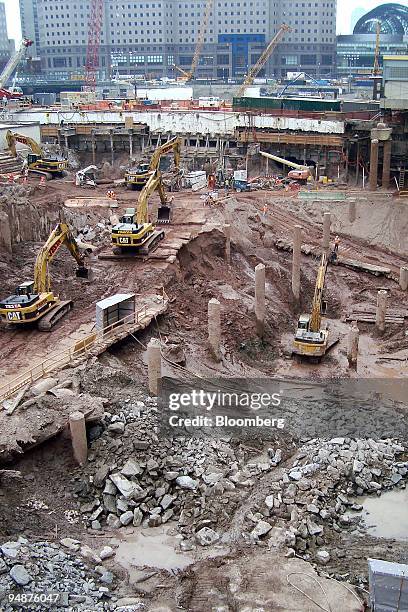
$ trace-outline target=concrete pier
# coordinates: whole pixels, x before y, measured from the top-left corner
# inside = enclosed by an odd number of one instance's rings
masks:
[[[148,376],[149,384],[149,390],[152,395],[158,395],[162,373],[161,370],[161,345],[159,340],[155,338],[151,338],[148,344],[147,349]]]
[[[302,228],[299,224],[294,226],[293,247],[292,274],[292,292],[294,297],[297,302],[300,298],[300,268],[301,254],[302,232]]]
[[[219,361],[221,357],[220,351],[221,339],[221,307],[220,303],[217,299],[213,298],[208,303],[208,340],[211,353],[215,360]]]
[[[347,354],[349,366],[355,368],[357,367],[358,354],[359,340],[359,329],[356,322],[354,321],[350,329],[348,339],[348,349]]]
[[[262,339],[264,335],[265,325],[265,268],[264,264],[258,264],[255,268],[255,307],[256,325],[256,329],[257,335]]]
[[[385,321],[387,306],[388,295],[387,291],[379,290],[377,296],[376,322],[376,327],[380,333],[383,333],[385,329]]]
[[[331,220],[331,213],[329,212],[325,212],[323,216],[323,232],[322,247],[323,251],[327,253],[329,251],[330,245]]]
[[[226,241],[225,244],[225,259],[227,263],[230,263],[231,257],[231,225],[229,224],[225,224],[224,227],[224,233]]]
[[[371,142],[370,166],[369,185],[369,191],[377,191],[378,175],[378,166],[379,146],[379,142],[377,139],[373,139]]]
[[[400,269],[400,276],[399,281],[400,287],[403,291],[407,291],[408,287],[408,267],[402,266]]]
[[[390,185],[391,158],[392,143],[391,139],[384,142],[383,149],[383,161],[382,184],[382,188],[388,190]]]
[[[72,445],[74,457],[77,462],[81,466],[85,464],[87,460],[88,450],[86,433],[85,418],[82,412],[77,411],[69,415],[69,426],[71,435]]]
[[[356,219],[356,201],[353,199],[352,198],[349,202],[348,219],[350,223],[354,223],[354,222]]]

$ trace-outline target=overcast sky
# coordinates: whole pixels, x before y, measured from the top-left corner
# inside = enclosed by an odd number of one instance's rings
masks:
[[[377,0],[338,0],[338,8],[337,31],[339,33],[346,34],[351,32],[351,20],[353,10],[360,8],[365,11],[368,11],[377,6],[388,1],[386,0],[381,1]],[[19,10],[19,4],[18,0],[1,0],[4,1],[6,6],[8,29],[9,37],[19,40],[21,35],[20,31]],[[400,4],[408,7],[408,0],[395,0]]]

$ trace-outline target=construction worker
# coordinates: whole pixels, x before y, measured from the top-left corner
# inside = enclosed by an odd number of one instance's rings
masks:
[[[334,242],[334,252],[337,256],[338,252],[340,243],[340,239],[338,235],[336,235]]]
[[[208,177],[208,188],[212,190],[214,190],[216,185],[216,181],[215,176],[212,172]]]
[[[108,190],[106,195],[108,196],[106,197],[113,200],[116,199],[116,195],[114,191],[112,190]]]
[[[267,211],[267,206],[268,205],[264,204],[262,209],[263,217],[266,217]]]

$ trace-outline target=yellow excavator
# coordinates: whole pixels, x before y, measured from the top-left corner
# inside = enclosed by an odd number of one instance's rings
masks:
[[[328,262],[327,254],[322,255],[315,286],[315,291],[310,314],[301,314],[299,318],[294,340],[292,352],[296,355],[314,358],[318,360],[326,354],[327,350],[336,343],[338,339],[329,342],[329,331],[326,326],[322,325],[322,314],[325,314],[327,307],[327,302],[323,299],[323,295]]]
[[[112,227],[112,245],[115,254],[144,255],[148,255],[158,244],[164,237],[164,230],[158,230],[149,220],[148,202],[151,195],[154,191],[158,191],[161,202],[158,212],[158,219],[161,223],[166,222],[170,222],[170,211],[169,203],[163,185],[160,171],[157,168],[150,176],[147,182],[143,188],[138,199],[136,211],[133,207],[126,209],[125,214],[120,218],[119,223]]]
[[[181,138],[176,137],[157,147],[153,154],[149,164],[145,163],[142,163],[137,167],[128,171],[125,176],[125,180],[127,187],[136,190],[142,190],[150,178],[156,171],[159,172],[159,168],[161,157],[173,150],[175,167],[178,172],[179,169],[181,153]]]
[[[48,239],[39,252],[36,259],[34,270],[34,281],[27,281],[18,286],[15,293],[0,301],[0,316],[2,321],[14,326],[37,322],[38,329],[42,331],[48,331],[72,308],[73,302],[69,300],[63,301],[51,291],[50,286],[49,264],[61,246],[65,245],[78,264],[76,275],[81,278],[88,278],[88,270],[84,264],[84,258],[68,225],[60,222],[51,233]]]
[[[17,157],[16,143],[18,142],[25,145],[31,149],[31,153],[28,154],[26,160],[26,166],[29,172],[39,174],[44,176],[48,179],[62,177],[67,169],[67,160],[61,157],[54,158],[45,156],[41,146],[33,139],[27,136],[13,132],[8,130],[6,134],[6,139],[11,155]]]

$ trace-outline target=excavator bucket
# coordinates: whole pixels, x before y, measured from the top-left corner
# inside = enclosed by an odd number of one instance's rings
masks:
[[[158,210],[158,214],[157,223],[160,224],[169,224],[171,221],[172,213],[172,209],[168,206],[162,205],[164,206],[159,206]]]
[[[76,277],[81,278],[88,278],[89,276],[89,269],[83,266],[76,268]]]

